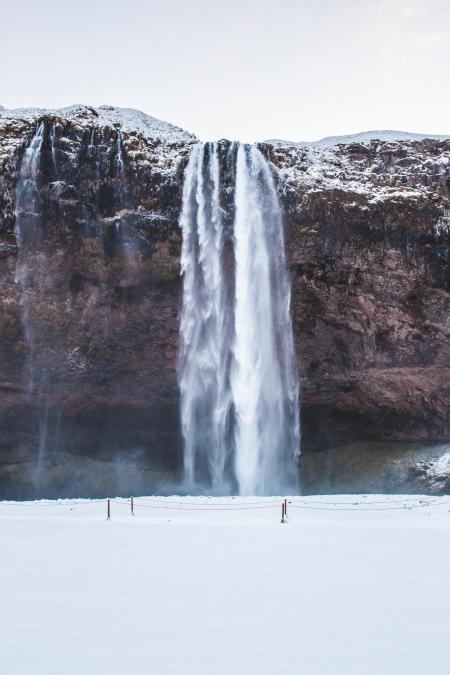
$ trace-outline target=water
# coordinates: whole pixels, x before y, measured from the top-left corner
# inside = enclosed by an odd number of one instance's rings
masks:
[[[234,221],[231,234],[226,233],[225,222],[230,220],[221,203],[220,147],[216,144],[194,146],[186,169],[181,220],[183,239],[182,259],[183,299],[180,330],[181,340],[179,379],[181,399],[181,418],[184,446],[185,476],[187,487],[208,485],[213,493],[278,494],[297,489],[297,457],[299,450],[298,389],[290,314],[290,288],[285,259],[281,211],[271,171],[261,152],[256,147],[240,145],[226,156],[235,164],[229,173],[235,176],[234,193]],[[233,253],[231,264],[226,255],[228,245]]]
[[[185,440],[184,457],[185,480],[192,487],[197,479],[210,483],[213,489],[227,492],[230,487],[226,469],[231,451],[228,445],[231,401],[231,392],[229,380],[230,342],[232,337],[228,307],[227,283],[223,267],[224,239],[223,215],[220,203],[220,178],[218,148],[217,144],[195,145],[189,160],[184,185],[181,224],[183,235],[181,266],[183,277],[183,304],[181,316],[181,344],[180,367],[181,416],[183,436]]]
[[[231,381],[236,414],[235,436],[236,458],[236,474],[242,495],[280,493],[295,485],[296,466],[295,461],[299,446],[298,393],[290,313],[290,286],[287,274],[284,249],[282,215],[272,175],[265,159],[257,148],[240,145],[237,154],[234,228],[236,272],[235,313],[235,332]]]
[[[113,248],[116,255],[123,256],[121,282],[123,286],[138,284],[137,265],[137,258],[139,247],[138,237],[133,224],[133,219],[129,217],[133,210],[133,199],[130,187],[125,149],[121,129],[116,129],[117,136],[112,149],[113,153],[113,179],[112,179],[115,232]]]
[[[37,458],[34,478],[35,486],[39,485],[42,464],[46,449],[48,426],[49,407],[48,402],[37,390],[36,380],[37,374],[42,380],[42,373],[37,373],[36,356],[37,343],[39,336],[33,314],[35,310],[36,293],[45,281],[45,259],[39,245],[42,238],[42,205],[40,195],[40,189],[42,182],[42,151],[45,138],[45,126],[41,121],[30,144],[25,151],[20,167],[16,192],[16,214],[15,229],[18,251],[15,279],[20,288],[20,300],[22,328],[27,350],[24,372],[25,387],[30,400],[35,402],[35,421],[37,440]],[[54,161],[54,132],[50,132],[52,161]]]
[[[30,263],[29,253],[35,249],[36,240],[40,238],[42,214],[39,193],[39,186],[41,171],[41,152],[44,141],[45,123],[41,122],[30,144],[25,151],[20,167],[16,192],[16,208],[15,231],[18,248],[18,259],[16,267],[15,278],[16,283],[20,285],[21,320],[25,339],[28,349],[27,355],[26,372],[27,388],[30,395],[34,391],[34,362],[35,332],[32,319],[33,301],[33,290],[36,282],[33,267]]]
[[[33,480],[37,496],[43,481],[43,468],[52,448],[57,448],[62,413],[55,394],[57,379],[61,377],[58,368],[61,362],[61,348],[66,335],[55,336],[48,318],[59,273],[58,260],[55,255],[54,226],[48,192],[53,185],[65,185],[80,169],[74,153],[65,155],[58,146],[58,134],[55,124],[41,122],[23,155],[19,169],[16,190],[16,210],[15,231],[18,250],[15,279],[18,285],[23,339],[26,349],[23,376],[24,387],[32,414],[32,431],[30,443],[36,458]],[[121,281],[126,284],[131,273],[128,265],[131,235],[126,218],[126,210],[129,205],[129,195],[126,171],[126,159],[121,132],[106,140],[93,128],[89,135],[87,150],[88,165],[86,171],[87,179],[91,181],[97,194],[95,216],[104,207],[109,217],[106,228],[101,224],[105,250],[111,238],[113,254],[122,253],[125,260]],[[88,201],[80,205],[83,214],[88,222]],[[98,195],[99,186],[104,189],[104,205]]]
[[[115,174],[118,184],[114,192],[115,196],[115,206],[117,211],[121,212],[125,205],[125,201],[126,193],[125,195],[126,177],[125,164],[123,150],[123,143],[121,131],[117,129],[117,137],[115,145],[115,158],[114,162]],[[116,231],[120,236],[121,230],[121,217],[116,220]]]

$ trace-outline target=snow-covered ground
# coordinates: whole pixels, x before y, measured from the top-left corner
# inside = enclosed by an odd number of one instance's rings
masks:
[[[116,500],[111,503],[112,521],[106,521],[106,501],[69,501],[14,504],[0,501],[1,582],[0,658],[4,675],[300,675],[447,675],[450,671],[450,498],[368,496],[293,498],[288,508],[289,524],[280,524],[280,499],[136,498],[133,518],[128,500]]]

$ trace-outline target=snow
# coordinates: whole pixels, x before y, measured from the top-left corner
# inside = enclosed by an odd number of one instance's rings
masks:
[[[378,140],[386,142],[397,141],[419,141],[425,139],[445,140],[450,139],[450,135],[441,135],[390,130],[374,130],[372,131],[365,131],[353,134],[346,135],[325,137],[317,141],[295,142],[277,139],[268,140],[264,142],[276,145],[291,145],[305,147],[329,148],[339,144],[366,143],[374,140]]]
[[[1,625],[0,638],[3,671],[9,675],[149,675],[300,675],[345,675],[448,675],[450,659],[448,619],[450,591],[450,512],[450,498],[355,496],[292,498],[288,508],[289,524],[280,524],[280,499],[137,498],[133,518],[127,500],[112,501],[112,522],[106,522],[106,501],[73,501],[22,503],[0,502],[0,540],[2,544]]]
[[[419,462],[417,464],[418,468],[421,469],[431,485],[435,486],[436,489],[445,490],[445,486],[450,484],[450,452],[447,452],[440,456],[432,460]]]
[[[107,124],[120,126],[123,132],[137,132],[149,139],[157,139],[172,143],[185,142],[196,142],[196,137],[188,132],[167,122],[156,119],[140,111],[132,109],[115,107],[107,105],[95,107],[78,104],[59,109],[28,108],[14,109],[0,109],[0,124],[13,120],[22,120],[33,121],[45,114],[58,116],[67,119],[73,120],[82,125],[92,125],[103,126]]]
[[[425,149],[412,144],[390,141],[377,148],[368,148],[368,152],[354,155],[346,145],[322,146],[315,144],[308,146],[273,142],[272,159],[282,183],[310,194],[328,191],[341,191],[358,198],[359,210],[374,204],[395,200],[400,206],[415,201],[433,201],[444,180],[446,166],[450,158],[448,144],[439,149],[439,154],[432,155]],[[391,164],[386,164],[384,153],[392,153],[394,158]]]
[[[434,476],[449,478],[450,474],[450,452],[443,455],[433,462],[432,465],[431,471]]]

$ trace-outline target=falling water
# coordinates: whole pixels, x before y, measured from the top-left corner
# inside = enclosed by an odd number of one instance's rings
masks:
[[[36,293],[45,273],[46,266],[39,250],[39,243],[42,238],[42,207],[39,190],[41,183],[42,155],[45,133],[44,123],[41,121],[33,138],[23,156],[18,177],[16,193],[16,217],[15,230],[18,247],[18,256],[15,279],[20,288],[21,318],[25,342],[27,346],[27,356],[24,374],[28,396],[32,401],[36,396],[36,368],[35,357],[37,334],[33,315]],[[46,451],[49,411],[49,405],[46,397],[42,398],[38,394],[36,407],[37,455],[36,471],[34,478],[37,488],[39,484],[42,462]],[[55,162],[54,140],[55,136],[53,128],[50,135],[52,161]]]
[[[113,150],[114,154],[113,173],[113,204],[115,211],[115,245],[116,253],[121,253],[124,255],[123,276],[123,283],[136,283],[135,272],[136,257],[138,248],[138,243],[136,237],[136,232],[129,217],[132,203],[132,198],[126,160],[126,155],[121,129],[117,128],[117,135]]]
[[[215,493],[236,490],[241,494],[277,494],[295,489],[297,484],[296,460],[299,449],[298,390],[290,315],[290,290],[284,251],[282,216],[271,171],[258,148],[240,145],[235,154],[234,225],[230,243],[235,252],[232,266],[226,266],[224,251],[226,243],[223,210],[220,203],[221,181],[217,143],[194,147],[186,170],[181,221],[183,236],[182,264],[183,284],[183,304],[181,316],[180,388],[182,429],[185,446],[185,474],[188,487],[200,482],[209,484]]]
[[[18,287],[25,358],[23,373],[24,388],[28,399],[30,433],[24,433],[24,443],[29,445],[36,459],[32,476],[37,497],[44,484],[44,472],[53,449],[57,449],[63,411],[58,396],[57,385],[65,368],[64,321],[55,326],[49,318],[58,300],[58,282],[64,277],[65,269],[61,270],[58,248],[59,225],[64,226],[64,199],[58,200],[58,191],[71,190],[74,185],[79,185],[82,197],[77,205],[80,214],[86,223],[85,233],[88,238],[94,233],[103,236],[106,286],[112,277],[115,284],[125,286],[135,283],[133,264],[135,249],[134,232],[129,215],[131,208],[131,195],[127,171],[128,162],[120,127],[113,132],[94,128],[81,136],[78,153],[67,151],[60,139],[65,130],[58,128],[58,123],[47,119],[38,123],[34,134],[22,157],[17,177],[15,233],[18,248],[15,279]],[[120,256],[122,264],[108,265],[112,258]]]
[[[118,189],[115,190],[115,205],[119,213],[124,207],[124,186],[126,185],[125,176],[125,166],[123,150],[123,142],[121,133],[119,129],[117,132],[117,137],[115,146],[115,159],[114,164],[116,177],[118,180]],[[121,220],[119,217],[116,221],[116,227],[117,233],[120,233],[121,227]]]
[[[184,466],[186,482],[190,487],[199,478],[210,483],[214,490],[227,491],[228,478],[226,472],[229,455],[228,441],[231,398],[229,382],[229,346],[231,338],[227,302],[227,285],[223,267],[224,237],[222,211],[220,205],[220,180],[218,147],[216,143],[195,146],[189,159],[184,186],[181,224],[183,235],[181,266],[184,277],[181,325],[180,383],[182,432],[185,440]]]
[[[242,494],[256,494],[279,493],[295,485],[295,459],[299,449],[298,391],[290,314],[290,287],[286,269],[281,212],[272,175],[265,159],[257,148],[240,145],[237,153],[234,230],[236,270],[234,359],[231,374],[231,381],[236,414],[235,437],[237,478]]]
[[[123,146],[123,140],[121,130],[120,132],[120,128],[117,132],[116,147],[116,155],[115,162],[117,170],[117,174],[120,176],[123,176],[125,172],[125,166]]]
[[[17,183],[15,231],[18,248],[18,259],[15,276],[15,281],[20,287],[21,317],[25,340],[28,347],[27,372],[27,384],[28,392],[32,394],[34,387],[34,359],[35,333],[31,316],[33,305],[33,290],[35,282],[32,267],[29,263],[28,254],[34,247],[35,240],[40,237],[40,222],[41,218],[39,198],[39,189],[41,154],[44,138],[44,123],[41,122],[30,144],[25,151],[21,164]]]

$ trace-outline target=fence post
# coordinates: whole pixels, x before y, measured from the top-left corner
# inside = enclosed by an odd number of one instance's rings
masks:
[[[282,501],[282,508],[281,521],[279,522],[284,523],[285,523],[285,503],[286,502]]]
[[[287,498],[285,498],[284,501],[284,505],[285,517],[287,517]]]
[[[131,503],[131,515],[134,516],[134,503],[133,496],[131,496],[130,505]]]
[[[111,513],[110,500],[108,497],[107,502],[107,520],[110,521],[111,519]]]

